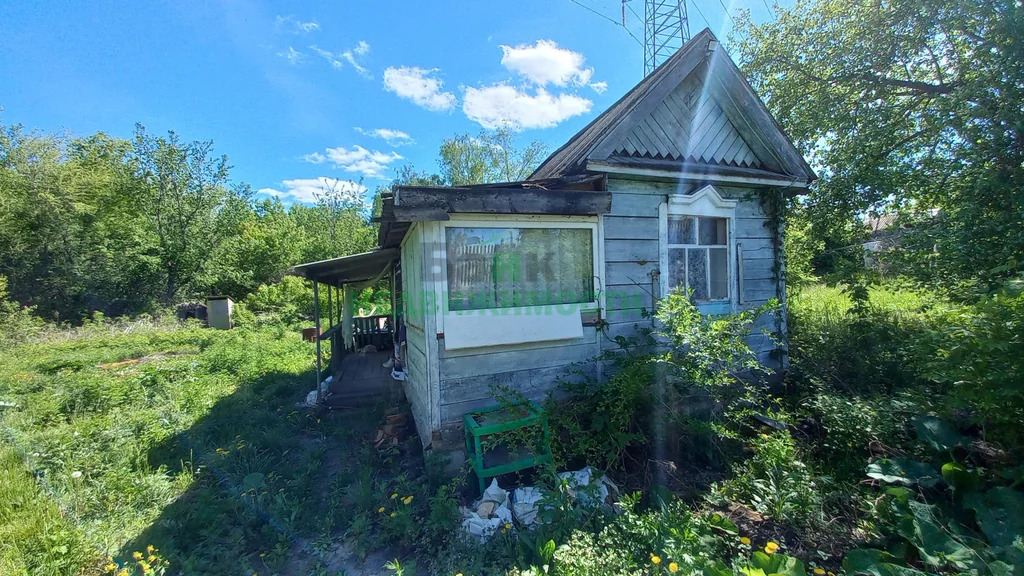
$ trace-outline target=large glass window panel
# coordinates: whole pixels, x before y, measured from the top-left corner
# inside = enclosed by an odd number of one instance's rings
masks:
[[[687,274],[688,286],[692,291],[692,298],[695,300],[708,300],[707,261],[707,250],[701,249],[689,249],[687,256],[688,270]]]
[[[726,248],[713,248],[708,250],[709,254],[710,282],[710,299],[725,299],[729,297],[728,252]]]
[[[727,241],[727,219],[723,218],[699,218],[699,233],[701,245],[726,245]]]
[[[680,249],[670,248],[668,251],[668,277],[669,287],[674,288],[680,286],[685,286],[686,280],[686,249]]]
[[[696,219],[692,217],[681,217],[677,218],[673,217],[668,219],[668,244],[696,244]]]
[[[447,227],[446,232],[449,309],[454,311],[592,302],[594,298],[593,234],[591,228],[491,228]]]

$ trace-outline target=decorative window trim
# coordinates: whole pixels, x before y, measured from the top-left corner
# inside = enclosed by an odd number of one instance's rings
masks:
[[[727,219],[727,235],[726,246],[728,254],[727,264],[728,268],[727,275],[728,299],[700,301],[696,303],[701,311],[707,313],[718,313],[733,312],[738,308],[737,265],[737,251],[735,231],[735,211],[739,200],[723,198],[713,185],[706,185],[692,194],[669,194],[666,202],[660,204],[659,217],[660,295],[662,298],[670,292],[668,268],[668,220],[670,216],[685,216],[721,218]]]

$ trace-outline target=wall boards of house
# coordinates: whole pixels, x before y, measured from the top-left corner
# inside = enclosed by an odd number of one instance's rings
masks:
[[[669,194],[692,193],[697,185],[612,178],[608,179],[608,189],[613,193],[610,213],[603,216],[606,299],[604,316],[608,323],[607,333],[610,338],[634,335],[639,327],[654,327],[654,320],[643,316],[643,310],[650,312],[656,295],[660,292],[651,275],[660,271],[659,209]],[[774,234],[754,189],[716,185],[715,189],[724,197],[739,200],[735,214],[735,239],[742,247],[742,265],[742,294],[739,305],[743,308],[754,308],[778,296],[778,284],[774,278],[775,256],[772,238]],[[761,327],[775,330],[775,318],[761,318],[749,342],[761,362],[768,366],[778,363],[771,357],[776,345],[760,332]],[[602,349],[617,349],[615,342],[602,338]]]

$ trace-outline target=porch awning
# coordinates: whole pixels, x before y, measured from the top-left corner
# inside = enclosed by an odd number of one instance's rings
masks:
[[[391,248],[376,250],[364,253],[297,265],[291,268],[290,273],[307,279],[337,287],[350,284],[372,280],[383,275],[400,254],[398,249]]]

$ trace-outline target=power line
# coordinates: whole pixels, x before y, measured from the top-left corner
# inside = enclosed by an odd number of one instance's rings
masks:
[[[736,23],[735,21],[729,12],[723,0],[719,0],[720,5],[722,6],[724,11],[726,15],[732,23],[735,28]]]
[[[593,13],[598,16],[611,22],[617,27],[622,27],[638,44],[643,45],[641,41],[626,28],[614,19],[576,0],[568,0],[571,2]]]
[[[705,27],[711,28],[710,22],[707,19],[702,12],[699,7],[699,3],[697,2],[693,2],[693,7],[697,9],[698,13],[707,26]]]
[[[767,0],[762,0],[769,14],[772,18],[776,18],[775,17],[774,13],[771,7],[768,3]]]

